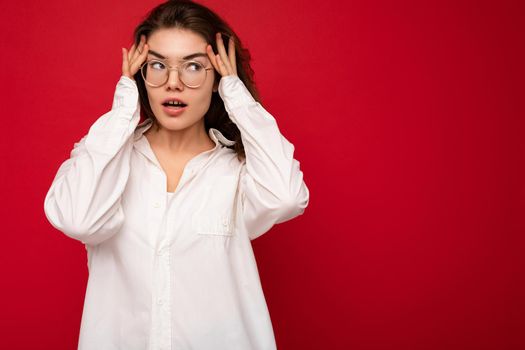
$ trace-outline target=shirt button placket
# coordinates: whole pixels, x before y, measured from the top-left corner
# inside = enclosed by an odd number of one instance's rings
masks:
[[[170,269],[169,262],[169,258],[163,256],[163,259],[166,260],[165,265],[165,273],[164,277],[166,280],[166,285],[164,289],[162,299],[159,301],[162,303],[161,308],[161,313],[163,317],[163,336],[161,341],[161,345],[165,348],[168,349],[171,345],[171,306],[169,302],[170,281],[170,277],[169,270]]]
[[[155,273],[157,281],[156,285],[158,286],[156,302],[157,306],[159,338],[158,343],[160,349],[169,349],[171,345],[171,313],[169,300],[170,280],[170,263],[169,250],[167,247],[157,248],[156,254],[157,258],[157,265],[158,267]]]
[[[150,202],[150,230],[158,234],[152,237],[152,244],[159,244],[160,246],[152,252],[154,260],[152,294],[152,330],[151,345],[152,349],[170,349],[171,345],[170,287],[170,252],[169,248],[163,240],[165,232],[162,232],[165,215],[164,211],[166,207],[165,187],[166,179],[160,171],[157,181],[158,188],[151,193]]]

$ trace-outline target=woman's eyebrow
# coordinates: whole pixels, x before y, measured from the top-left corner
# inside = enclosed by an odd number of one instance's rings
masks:
[[[194,53],[186,56],[181,59],[186,60],[192,59],[198,57],[205,57],[209,56],[205,53],[197,52],[199,53]],[[159,58],[163,59],[167,59],[168,58],[164,56],[150,49],[147,52]]]

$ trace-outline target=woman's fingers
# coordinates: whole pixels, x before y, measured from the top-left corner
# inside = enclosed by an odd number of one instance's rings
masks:
[[[219,52],[218,54],[215,54],[211,45],[208,45],[206,49],[209,58],[214,68],[218,71],[221,76],[232,75],[237,75],[236,65],[235,50],[235,42],[230,38],[228,47],[229,54],[227,54],[225,49],[223,40],[220,31],[216,35],[217,48]]]
[[[123,56],[122,70],[122,74],[132,79],[137,72],[147,56],[148,52],[148,46],[144,35],[142,35],[138,46],[134,43],[131,47],[129,52],[124,48],[122,48]]]
[[[134,42],[133,44],[129,50],[128,55],[128,61],[131,61],[133,55],[136,49],[136,46]]]
[[[134,61],[131,64],[131,68],[130,68],[133,73],[133,75],[139,70],[142,64],[145,60],[147,56],[149,46],[146,44],[144,44],[142,48],[142,50],[138,57],[136,57]]]
[[[215,54],[214,54],[212,46],[209,43],[206,49],[208,56],[209,59],[212,64],[213,67],[220,73],[217,62],[216,61]]]
[[[222,77],[223,76],[228,75],[228,71],[221,58],[220,55],[216,55],[216,57],[217,63],[219,67],[219,71]]]
[[[208,56],[213,66],[218,73],[222,76],[226,75],[228,74],[224,65],[223,65],[219,55],[214,54],[213,49],[210,44],[209,46],[208,44],[207,50]]]
[[[129,66],[128,53],[126,49],[124,48],[122,48],[123,59],[122,66],[122,75],[129,77],[130,77],[129,70]]]
[[[142,34],[137,48],[130,60],[130,62],[131,62],[135,61],[137,57],[138,57],[142,54],[144,45],[145,45],[145,36],[143,35]]]
[[[226,75],[234,74],[233,73],[231,66],[230,68],[230,63],[224,45],[222,38],[222,36],[220,32],[218,32],[217,35],[217,46],[219,53],[220,59],[226,70]]]
[[[235,41],[234,43],[233,37],[230,37],[229,42],[229,46],[228,53],[230,61],[230,64],[232,69],[232,73],[236,75],[237,75],[236,64],[235,45]]]

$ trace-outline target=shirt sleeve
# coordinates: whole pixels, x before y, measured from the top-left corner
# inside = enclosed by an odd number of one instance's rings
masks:
[[[124,221],[124,215],[121,205],[121,198],[129,176],[133,135],[140,118],[140,106],[138,102],[138,91],[135,81],[125,76],[121,76],[116,86],[111,110],[97,119],[88,132],[79,142],[75,143],[69,158],[61,164],[44,200],[44,209],[47,219],[54,227],[70,237],[87,244],[97,244],[113,236],[121,227]]]
[[[281,134],[274,117],[263,108],[260,103],[255,100],[240,78],[235,75],[221,77],[219,85],[219,92],[230,118],[240,130],[246,158],[241,170],[240,189],[243,217],[251,241],[269,230],[273,225],[290,220],[304,213],[309,201],[309,191],[304,181],[299,161],[293,158],[294,146]]]

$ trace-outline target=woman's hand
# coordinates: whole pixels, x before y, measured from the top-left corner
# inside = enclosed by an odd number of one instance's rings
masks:
[[[223,77],[229,75],[237,75],[236,63],[235,50],[235,44],[231,36],[229,40],[229,44],[228,55],[226,52],[222,38],[221,34],[220,32],[216,34],[217,49],[218,47],[219,54],[215,55],[212,47],[209,43],[206,49],[210,60],[212,64],[219,74]]]
[[[146,39],[144,35],[142,35],[137,50],[135,47],[135,42],[130,48],[129,52],[124,48],[122,48],[123,59],[122,68],[122,75],[123,75],[133,80],[133,76],[137,73],[140,67],[145,60],[147,56],[149,46],[145,43]]]

